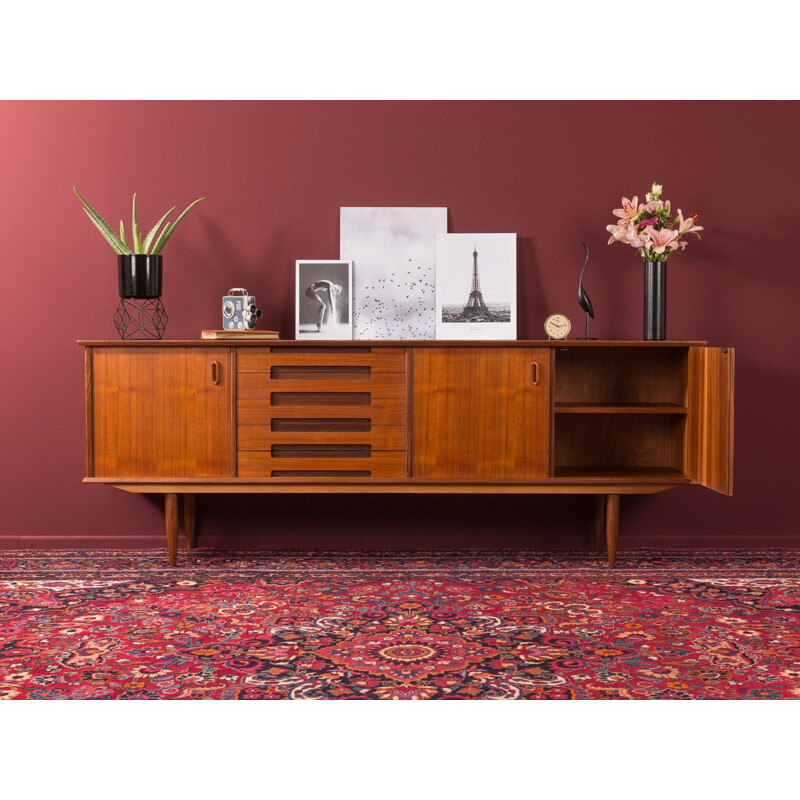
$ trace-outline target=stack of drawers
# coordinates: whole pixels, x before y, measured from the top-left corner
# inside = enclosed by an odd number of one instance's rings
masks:
[[[406,476],[406,350],[402,347],[347,347],[282,346],[258,348],[237,348],[236,424],[238,477],[279,478],[389,478]]]

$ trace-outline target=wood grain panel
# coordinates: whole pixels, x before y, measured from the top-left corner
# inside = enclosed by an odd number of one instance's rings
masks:
[[[615,481],[621,484],[649,482],[657,483],[684,484],[690,482],[681,470],[673,468],[636,466],[632,467],[621,466],[607,467],[560,467],[556,466],[553,478],[563,480],[588,481],[592,480],[602,482]]]
[[[330,352],[310,353],[296,352],[290,347],[285,347],[276,352],[271,352],[271,348],[240,348],[238,352],[240,372],[270,372],[273,367],[288,366],[326,366],[333,367],[362,366],[371,367],[373,372],[405,372],[405,348],[377,348],[370,352]]]
[[[206,494],[241,493],[288,494],[322,493],[329,494],[485,494],[522,495],[532,494],[593,495],[610,493],[644,495],[659,493],[690,482],[684,477],[623,481],[613,477],[602,476],[583,478],[554,478],[537,481],[421,481],[402,477],[376,478],[366,481],[352,475],[340,475],[340,479],[332,480],[326,475],[306,476],[307,480],[297,481],[289,476],[276,476],[272,477],[220,478],[209,481],[202,479],[153,480],[85,478],[84,483],[109,485],[118,489],[137,494],[163,494],[167,492]]]
[[[372,431],[374,422],[369,418],[271,418],[268,428],[275,433],[286,433],[290,432],[299,433],[366,433]]]
[[[665,403],[659,404],[593,404],[587,403],[585,404],[555,404],[554,413],[559,414],[682,414],[687,414],[687,408],[683,406]]]
[[[555,370],[554,399],[557,408],[560,404],[645,404],[668,403],[680,406],[684,403],[687,367],[687,349],[675,347],[659,348],[633,347],[564,348],[555,351]]]
[[[405,428],[401,426],[385,426],[375,427],[370,430],[361,432],[329,432],[323,431],[301,432],[276,432],[269,426],[239,426],[238,431],[239,450],[264,450],[275,444],[371,444],[374,450],[403,450],[405,446]]]
[[[299,405],[321,407],[320,413],[324,413],[324,407],[348,407],[357,406],[361,407],[370,406],[372,402],[372,394],[368,392],[348,392],[327,391],[323,392],[270,392],[269,397],[269,407],[294,407]],[[329,388],[335,388],[334,384]]]
[[[651,468],[674,470],[682,469],[684,418],[679,415],[558,415],[555,423],[554,438],[555,444],[554,453],[556,474],[562,475],[574,468],[592,468],[603,469],[624,467]]]
[[[549,469],[551,398],[550,350],[543,348],[463,348],[452,346],[413,349],[413,369],[412,476],[420,478],[526,478],[547,477]]]
[[[242,373],[238,374],[237,389],[239,399],[256,399],[268,401],[272,393],[307,392],[332,392],[343,393],[347,392],[370,393],[375,397],[405,397],[405,377],[403,373],[372,373],[368,380],[358,379],[348,379],[332,373],[330,378],[290,380],[271,380],[268,373]]]
[[[258,452],[240,451],[238,455],[238,476],[243,477],[271,477],[274,471],[296,471],[311,472],[315,471],[336,472],[358,471],[371,473],[368,477],[403,477],[405,473],[405,452],[373,452],[369,458],[329,458],[319,457],[297,458],[273,458],[269,452]]]
[[[368,366],[308,366],[285,365],[283,366],[272,366],[268,374],[271,380],[361,380],[370,381],[372,374],[372,368]]]
[[[329,354],[334,353],[355,354],[359,353],[368,354],[372,352],[372,348],[369,343],[356,345],[351,342],[318,342],[314,345],[309,345],[299,344],[295,341],[287,341],[281,342],[272,340],[269,350],[273,353],[279,353],[290,350],[293,355],[304,354]]]
[[[302,459],[315,458],[334,458],[339,459],[362,458],[372,458],[372,444],[293,444],[271,444],[269,451],[273,459],[280,458]]]
[[[333,419],[362,418],[371,418],[374,425],[403,425],[405,421],[405,398],[396,398],[372,399],[370,406],[306,406],[302,405],[292,406],[269,406],[264,399],[239,399],[237,403],[238,425],[252,425],[269,424],[269,419],[314,418],[327,417]],[[324,414],[320,412],[324,407]]]
[[[94,474],[100,477],[208,477],[232,475],[231,446],[231,384],[230,349],[223,347],[154,349],[149,347],[125,348],[94,348],[92,360],[92,379]],[[221,365],[219,384],[212,383],[211,364],[215,361]]]
[[[689,377],[686,403],[689,410],[687,420],[685,440],[685,471],[693,481],[726,495],[733,494],[733,431],[735,350],[731,348],[698,347],[691,349],[689,363]]]
[[[85,413],[86,447],[86,477],[94,477],[94,436],[93,425],[94,413],[93,404],[94,400],[93,381],[93,350],[90,346],[85,349]]]

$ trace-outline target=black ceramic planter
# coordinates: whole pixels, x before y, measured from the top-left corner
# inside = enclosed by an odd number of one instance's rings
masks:
[[[122,299],[152,299],[161,297],[162,287],[162,255],[143,255],[118,255],[119,283],[119,294]]]
[[[644,260],[644,340],[664,340],[666,336],[666,262]]]

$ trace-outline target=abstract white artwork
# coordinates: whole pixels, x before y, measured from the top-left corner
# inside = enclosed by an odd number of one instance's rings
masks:
[[[489,339],[515,340],[517,336],[516,293],[516,234],[445,234],[436,236],[436,339],[448,340]]]
[[[354,339],[433,339],[435,335],[435,236],[447,232],[447,209],[419,207],[342,207],[340,218],[340,259],[353,262]]]

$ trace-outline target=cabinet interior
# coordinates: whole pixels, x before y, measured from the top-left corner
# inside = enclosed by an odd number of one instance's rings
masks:
[[[683,347],[643,348],[611,347],[558,349],[555,355],[553,407],[553,474],[557,477],[588,475],[682,474],[684,470],[684,445],[687,411],[688,350]]]

